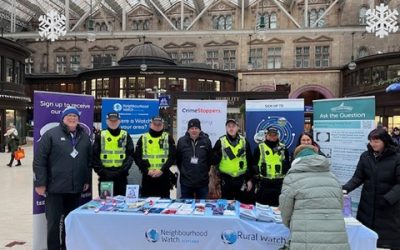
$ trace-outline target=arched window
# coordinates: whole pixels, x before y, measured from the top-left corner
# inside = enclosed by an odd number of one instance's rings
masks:
[[[218,28],[216,29],[220,30],[224,30],[225,28],[225,18],[224,16],[220,16],[218,19]]]
[[[184,25],[183,26],[185,30],[188,28],[191,23],[189,17],[185,17],[184,20]]]
[[[139,23],[137,21],[133,21],[132,24],[132,30],[139,30]]]
[[[322,16],[325,10],[323,9],[325,8],[320,8],[319,10],[313,9],[310,12],[309,10],[308,22],[310,28],[318,19],[318,18]],[[324,27],[325,25],[325,17],[320,20],[319,21],[315,26],[316,27]]]
[[[359,24],[362,25],[366,25],[366,17],[367,7],[364,6],[360,8],[359,13]]]
[[[149,30],[149,20],[144,20],[143,25],[143,30]]]
[[[232,30],[232,17],[231,15],[227,15],[225,21],[226,21],[225,24],[225,30]]]
[[[96,23],[95,26],[95,31],[97,32],[101,30],[101,24],[100,23]]]
[[[359,58],[364,57],[369,55],[368,49],[365,47],[363,46],[359,48],[358,51],[357,57]]]
[[[100,27],[100,31],[107,31],[107,25],[103,22]]]
[[[269,28],[274,29],[278,28],[277,27],[277,16],[275,12],[273,12],[270,14],[269,27]]]
[[[219,17],[215,16],[213,19],[213,23],[212,26],[213,24],[213,29],[216,30],[218,29],[218,23]]]

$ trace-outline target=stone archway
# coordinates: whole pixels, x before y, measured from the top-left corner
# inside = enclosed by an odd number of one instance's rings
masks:
[[[335,96],[330,90],[325,87],[319,85],[313,84],[309,84],[311,85],[306,85],[299,88],[289,94],[289,98],[293,99],[298,98],[308,92],[309,93],[319,93],[324,98],[318,98],[321,99],[327,98],[325,99],[331,98],[335,98]]]
[[[263,86],[258,86],[250,90],[250,91],[257,92],[273,92],[275,91],[275,87],[271,85],[261,85]]]

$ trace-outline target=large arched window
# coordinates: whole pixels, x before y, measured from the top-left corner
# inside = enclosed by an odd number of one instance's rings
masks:
[[[103,22],[100,27],[100,31],[107,31],[107,27],[106,23]]]
[[[320,10],[315,9],[311,9],[309,12],[308,19],[308,24],[310,28],[323,14],[325,11],[325,9],[323,8],[318,9]],[[324,27],[325,25],[325,17],[322,18],[322,19],[318,21],[318,23],[314,26],[317,27]]]
[[[220,30],[231,30],[232,28],[232,22],[233,24],[232,16],[230,15],[225,15],[227,16],[220,15],[222,16],[218,16],[214,17],[213,22],[213,29]]]
[[[366,25],[366,17],[367,7],[364,6],[360,8],[359,13],[359,24],[362,25]]]

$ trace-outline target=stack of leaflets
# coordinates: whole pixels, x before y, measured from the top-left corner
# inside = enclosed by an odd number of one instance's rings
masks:
[[[177,210],[176,214],[183,215],[188,215],[192,214],[193,210],[193,208],[192,204],[182,204],[182,206]]]
[[[257,220],[257,215],[254,209],[254,205],[250,204],[240,204],[240,209],[239,207],[240,213],[240,217],[245,219],[252,220]]]

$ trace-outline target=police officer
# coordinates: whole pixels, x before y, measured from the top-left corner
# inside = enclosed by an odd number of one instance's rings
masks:
[[[288,151],[283,143],[280,142],[278,130],[275,127],[271,126],[265,130],[265,141],[259,144],[257,148],[254,151],[254,163],[257,164],[257,176],[259,181],[256,193],[256,200],[258,203],[265,204],[272,206],[279,206],[279,194],[280,196],[284,176],[290,168],[289,156]]]
[[[164,121],[160,116],[156,116],[151,119],[149,132],[145,133],[139,139],[136,146],[135,155],[134,159],[142,173],[142,183],[141,196],[145,197],[156,196],[154,197],[170,198],[170,178],[172,174],[170,170],[169,170],[175,160],[176,147],[173,138],[168,133],[164,131]]]
[[[218,166],[221,182],[221,198],[230,200],[234,199],[247,204],[254,203],[254,192],[252,179],[255,173],[253,170],[251,149],[247,139],[239,134],[239,126],[235,119],[228,119],[226,123],[226,135],[220,137],[217,141],[213,149],[214,155],[214,160],[213,164]]]
[[[101,131],[100,134],[95,137],[95,141],[93,147],[93,154],[92,167],[99,177],[99,190],[100,188],[100,182],[111,181],[113,182],[113,195],[125,195],[127,182],[127,177],[129,174],[129,170],[133,162],[134,146],[131,138],[127,131],[120,129],[120,115],[116,112],[109,112],[106,117],[107,129]]]

